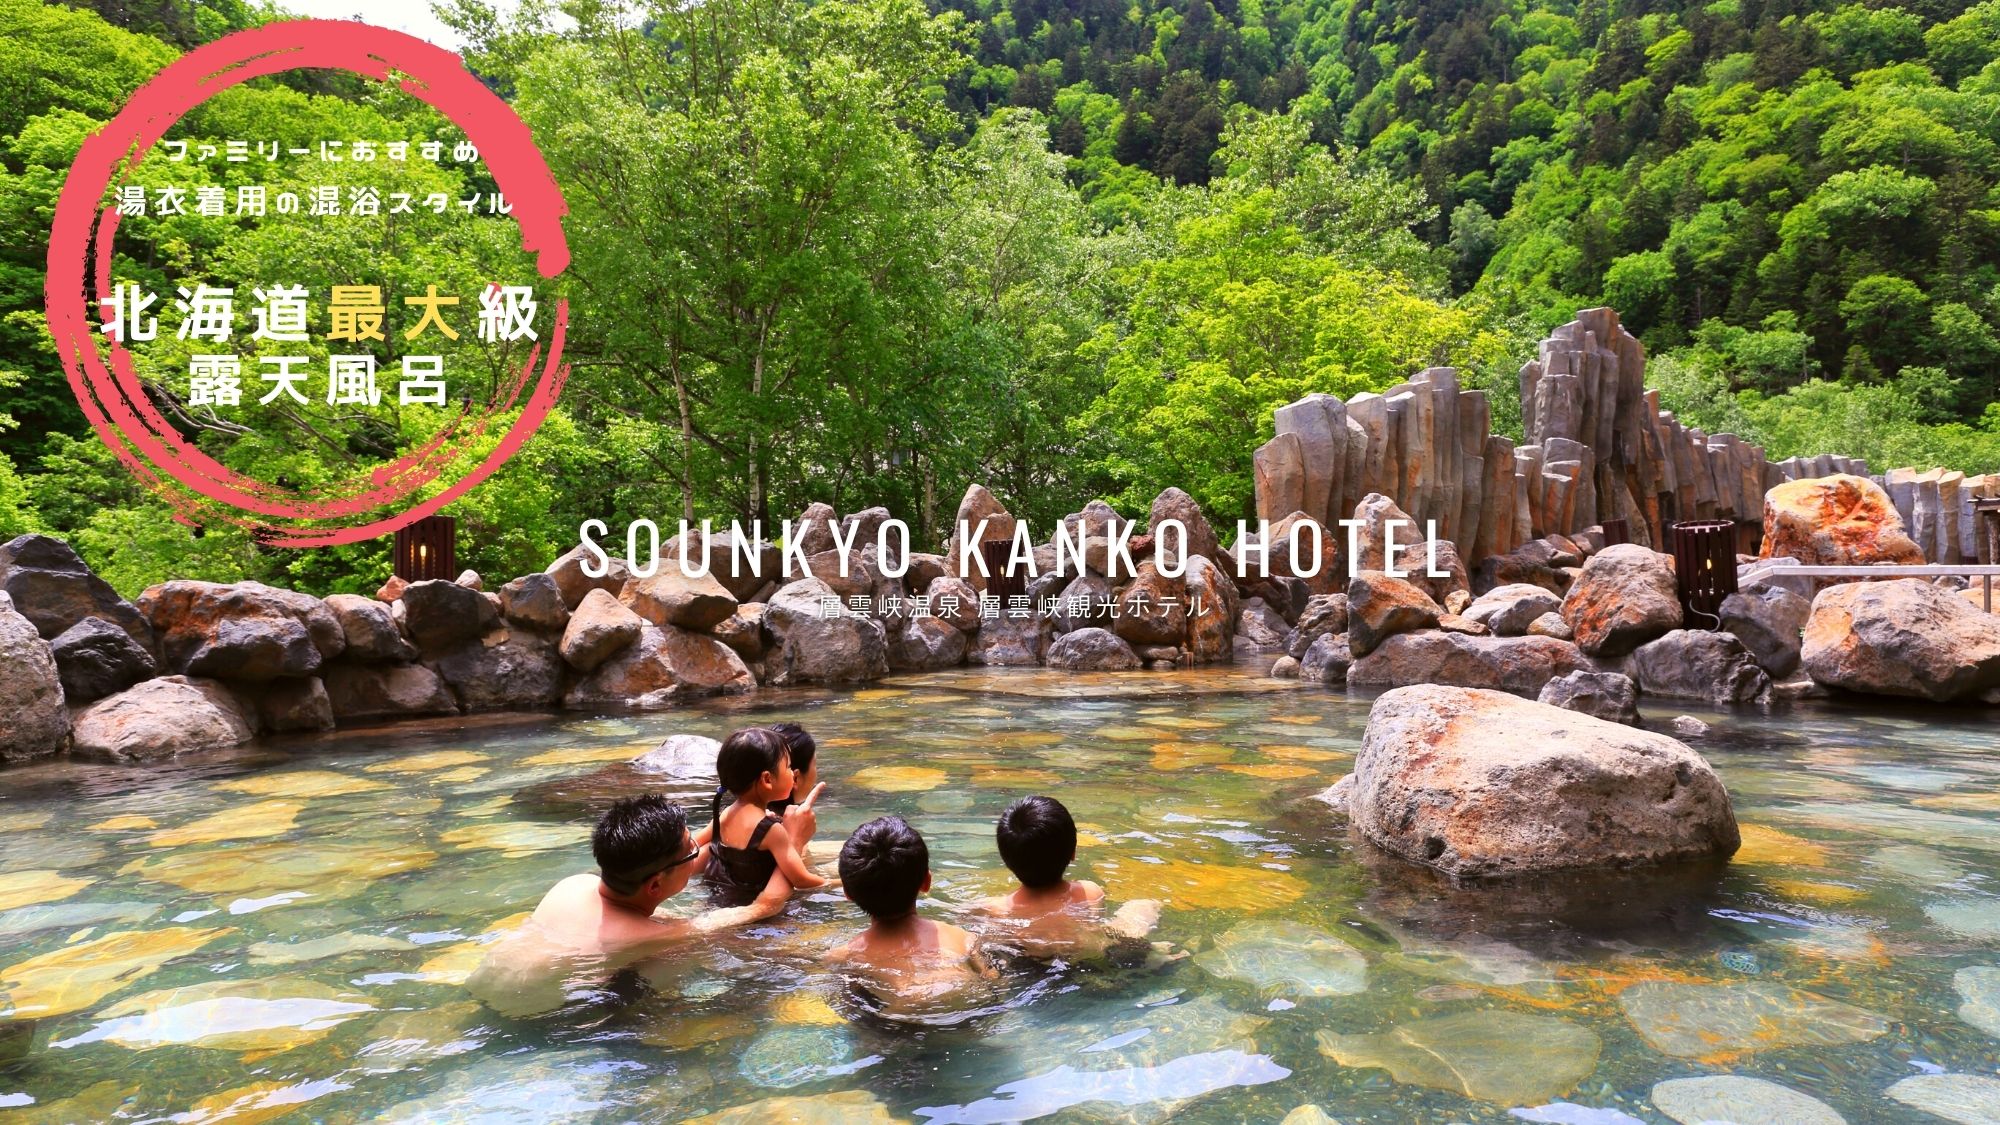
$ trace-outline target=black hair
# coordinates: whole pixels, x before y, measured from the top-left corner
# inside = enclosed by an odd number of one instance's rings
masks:
[[[604,883],[616,893],[631,894],[664,863],[672,859],[687,837],[686,816],[682,809],[663,795],[652,794],[617,799],[597,821],[591,838],[592,852]]]
[[[1000,815],[996,827],[998,849],[1003,862],[1025,887],[1034,888],[1051,886],[1061,881],[1068,866],[1074,857],[1077,844],[1077,829],[1070,813],[1061,802],[1047,796],[1031,796],[1014,801]]]
[[[800,724],[788,721],[771,724],[769,728],[782,737],[789,751],[791,767],[796,771],[803,772],[810,768],[816,756],[816,742]]]
[[[782,735],[767,727],[746,727],[733,732],[722,742],[717,759],[717,779],[732,794],[741,795],[754,785],[762,774],[776,771],[789,755],[787,744]]]
[[[844,891],[851,900],[873,918],[886,921],[912,914],[929,869],[927,846],[919,833],[899,816],[885,816],[870,821],[857,828],[843,846],[837,863]]]

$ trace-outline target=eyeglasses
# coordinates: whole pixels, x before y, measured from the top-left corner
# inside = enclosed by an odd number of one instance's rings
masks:
[[[607,874],[603,876],[613,889],[623,893],[633,893],[623,888],[636,888],[654,876],[696,860],[706,851],[708,845],[697,845],[688,854],[677,859],[664,860],[621,875],[615,878]]]
[[[659,870],[669,870],[685,864],[699,858],[707,849],[708,845],[696,845],[690,853],[665,865]]]

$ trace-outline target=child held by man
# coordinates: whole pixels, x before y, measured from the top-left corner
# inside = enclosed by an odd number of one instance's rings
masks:
[[[710,856],[704,876],[714,903],[735,904],[754,900],[776,871],[796,890],[823,887],[828,881],[813,870],[805,855],[812,829],[812,807],[820,791],[817,785],[785,813],[772,806],[780,802],[790,805],[801,785],[785,735],[769,727],[747,727],[729,734],[717,756],[717,773],[722,786],[734,800],[724,809],[717,794],[718,811],[710,825],[695,836],[696,843],[709,845]],[[809,763],[804,776],[813,777],[817,770]]]

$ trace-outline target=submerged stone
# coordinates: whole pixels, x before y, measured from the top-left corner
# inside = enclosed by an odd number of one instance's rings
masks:
[[[0,938],[15,938],[50,930],[75,930],[107,923],[135,923],[151,917],[161,909],[157,904],[138,902],[58,902],[23,906],[0,913]]]
[[[2000,1125],[2000,1079],[1988,1076],[1967,1074],[1934,1074],[1905,1078],[1888,1088],[1886,1095],[1897,1102],[1961,1125]]]
[[[821,1095],[775,1097],[735,1106],[688,1120],[684,1125],[766,1125],[777,1121],[792,1125],[892,1125],[905,1120],[892,1114],[886,1105],[872,1094],[857,1089]]]
[[[368,773],[412,774],[443,770],[488,761],[489,755],[461,750],[445,750],[410,755],[371,764],[363,769]]]
[[[874,766],[861,769],[849,779],[851,784],[882,792],[920,792],[940,787],[948,781],[949,775],[944,771],[925,767],[903,766]]]
[[[242,1051],[287,1050],[323,1038],[342,1022],[375,1009],[373,1004],[318,983],[299,979],[265,978],[245,981],[211,981],[184,987],[143,993],[110,1006],[98,1014],[104,1020],[83,1034],[51,1044],[58,1050],[103,1041],[138,1050],[170,1045]]]
[[[1726,1122],[1736,1125],[1846,1125],[1844,1118],[1825,1103],[1777,1083],[1750,1077],[1727,1075],[1675,1079],[1657,1084],[1650,1095],[1655,1106],[1681,1125],[1711,1125]]]
[[[19,962],[0,971],[0,987],[9,1006],[4,1015],[16,1017],[55,1016],[81,1010],[155,972],[173,959],[194,952],[232,929],[169,927],[146,931],[121,931],[69,945]]]
[[[2000,940],[2000,899],[1966,898],[1928,901],[1924,906],[1924,912],[1932,922],[1960,936],[1980,940]]]
[[[1214,938],[1210,948],[1195,956],[1195,964],[1216,977],[1241,981],[1267,994],[1311,997],[1353,995],[1366,990],[1367,962],[1360,952],[1333,935],[1291,921],[1252,921],[1239,924]]]
[[[1953,986],[1963,1000],[1957,1013],[1961,1019],[1989,1035],[2000,1039],[2000,967],[1990,966],[1960,968],[1954,975]]]
[[[527,1119],[549,1125],[581,1125],[598,1120],[614,1104],[609,1091],[624,1069],[599,1052],[583,1050],[557,1050],[490,1057],[451,1071],[437,1090],[390,1107],[381,1118],[402,1125],[510,1125]]]
[[[442,832],[439,839],[460,849],[495,849],[505,857],[514,858],[552,849],[577,846],[590,838],[590,828],[577,824],[542,824],[529,822],[508,821],[468,825]]]
[[[306,799],[347,795],[389,789],[388,783],[325,770],[295,770],[233,779],[217,783],[215,788],[226,791],[268,797]]]
[[[738,1072],[753,1085],[768,1088],[788,1088],[823,1079],[854,1058],[853,1037],[844,1028],[822,1027],[784,1027],[761,1034],[744,1048],[738,1058]]]
[[[263,800],[233,807],[174,828],[157,831],[146,839],[152,847],[171,847],[279,835],[291,830],[304,806],[298,802],[282,800]]]
[[[1622,991],[1617,999],[1629,1022],[1654,1050],[1681,1058],[1707,1058],[1796,1046],[1831,1047],[1863,1042],[1880,1036],[1889,1028],[1885,1019],[1857,1007],[1772,983],[1697,984],[1671,981],[1643,981]]]
[[[1379,1034],[1345,1035],[1323,1030],[1317,1033],[1319,1052],[1346,1066],[1384,1068],[1399,1082],[1457,1092],[1472,1099],[1508,1105],[1537,1104],[1568,1092],[1595,1070],[1601,1045],[1598,1036],[1585,1027],[1560,1019],[1499,1010],[1483,1010],[1405,1022]]]
[[[68,877],[50,869],[7,873],[0,876],[0,910],[65,899],[97,880],[86,877]]]
[[[1112,897],[1121,901],[1139,898],[1156,898],[1177,909],[1212,909],[1254,912],[1274,909],[1303,898],[1309,889],[1307,882],[1295,875],[1260,867],[1232,866],[1175,860],[1155,864],[1127,860],[1100,861],[1100,871],[1107,872],[1106,882],[1113,888]]]
[[[254,964],[283,965],[303,963],[358,953],[401,952],[417,948],[411,943],[401,939],[359,932],[346,932],[299,941],[264,941],[251,944],[246,951],[249,961]]]

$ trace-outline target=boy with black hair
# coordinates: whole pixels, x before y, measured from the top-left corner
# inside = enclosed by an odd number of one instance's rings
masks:
[[[840,851],[839,872],[844,895],[867,913],[871,924],[857,936],[828,953],[827,961],[847,972],[876,1001],[885,1015],[911,1016],[932,1012],[965,1011],[964,990],[993,975],[978,953],[973,935],[960,927],[920,917],[916,911],[918,898],[932,886],[927,847],[920,834],[899,816],[872,819],[855,830]]]
[[[569,875],[545,894],[527,923],[500,942],[467,981],[468,988],[495,1009],[513,1015],[533,1014],[562,1004],[566,979],[578,971],[596,975],[616,970],[693,937],[766,919],[783,909],[791,889],[782,876],[773,876],[751,904],[685,918],[655,913],[664,902],[685,888],[706,850],[688,835],[684,811],[663,795],[651,794],[617,800],[599,819],[590,841],[598,872]]]
[[[1103,887],[1091,881],[1066,879],[1067,868],[1075,860],[1078,835],[1072,816],[1062,803],[1047,796],[1031,796],[1014,801],[1001,813],[996,825],[996,841],[1002,860],[1022,885],[1011,894],[985,900],[975,909],[1004,926],[1004,943],[1033,958],[1098,956],[1144,939],[1158,921],[1161,904],[1150,899],[1127,902],[1108,921],[1102,917]]]

